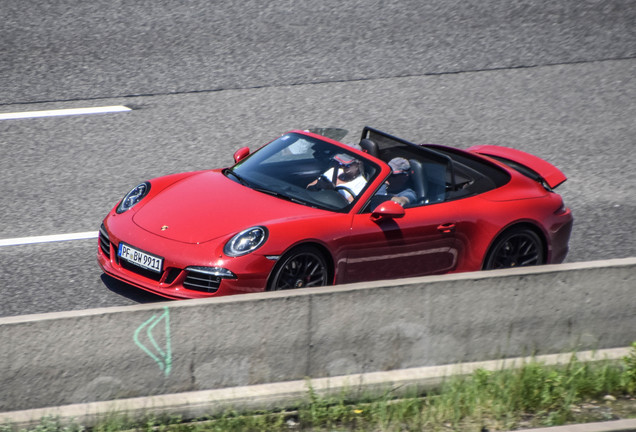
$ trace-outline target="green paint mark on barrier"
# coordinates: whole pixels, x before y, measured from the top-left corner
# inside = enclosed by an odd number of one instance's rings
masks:
[[[135,330],[134,335],[134,343],[155,361],[167,377],[170,374],[172,363],[171,340],[169,314],[169,309],[165,305],[163,314],[159,315],[154,315]],[[165,346],[162,348],[153,335],[153,329],[163,320],[165,323]],[[139,335],[144,329],[151,346],[150,349],[139,340]]]

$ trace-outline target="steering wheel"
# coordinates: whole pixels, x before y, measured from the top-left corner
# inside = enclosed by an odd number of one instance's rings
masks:
[[[354,199],[356,195],[351,189],[346,186],[340,185],[336,186],[335,185],[335,190],[339,192],[340,190],[344,190],[346,192],[350,195],[352,199]]]
[[[330,190],[334,190],[334,186],[332,182],[327,179],[323,176],[322,176],[317,179],[317,181],[312,185],[307,187],[307,189],[311,191]]]

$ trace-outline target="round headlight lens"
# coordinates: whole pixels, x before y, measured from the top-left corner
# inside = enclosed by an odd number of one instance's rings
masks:
[[[267,228],[258,226],[247,229],[237,234],[225,244],[224,251],[225,255],[232,257],[236,257],[248,254],[252,252],[264,244],[267,239],[268,233]]]
[[[134,187],[131,191],[127,193],[118,206],[116,210],[117,213],[122,213],[128,210],[134,206],[142,200],[148,193],[150,189],[150,182],[144,182]]]

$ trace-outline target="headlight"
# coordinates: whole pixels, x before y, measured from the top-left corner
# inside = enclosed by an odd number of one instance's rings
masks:
[[[118,206],[116,210],[117,214],[122,213],[130,209],[142,200],[148,193],[150,189],[150,182],[145,182],[140,184],[127,193]]]
[[[234,257],[245,255],[252,252],[264,244],[268,236],[268,230],[264,227],[253,227],[240,232],[228,241],[224,248],[224,252],[227,256]]]

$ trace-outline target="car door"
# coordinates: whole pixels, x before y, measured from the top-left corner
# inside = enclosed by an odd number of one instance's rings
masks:
[[[346,246],[346,269],[343,283],[408,277],[446,273],[457,267],[461,244],[456,237],[456,228],[459,222],[452,215],[462,213],[457,210],[458,201],[426,205],[405,209],[403,217],[373,220],[370,213],[354,214],[351,230],[351,235]]]

